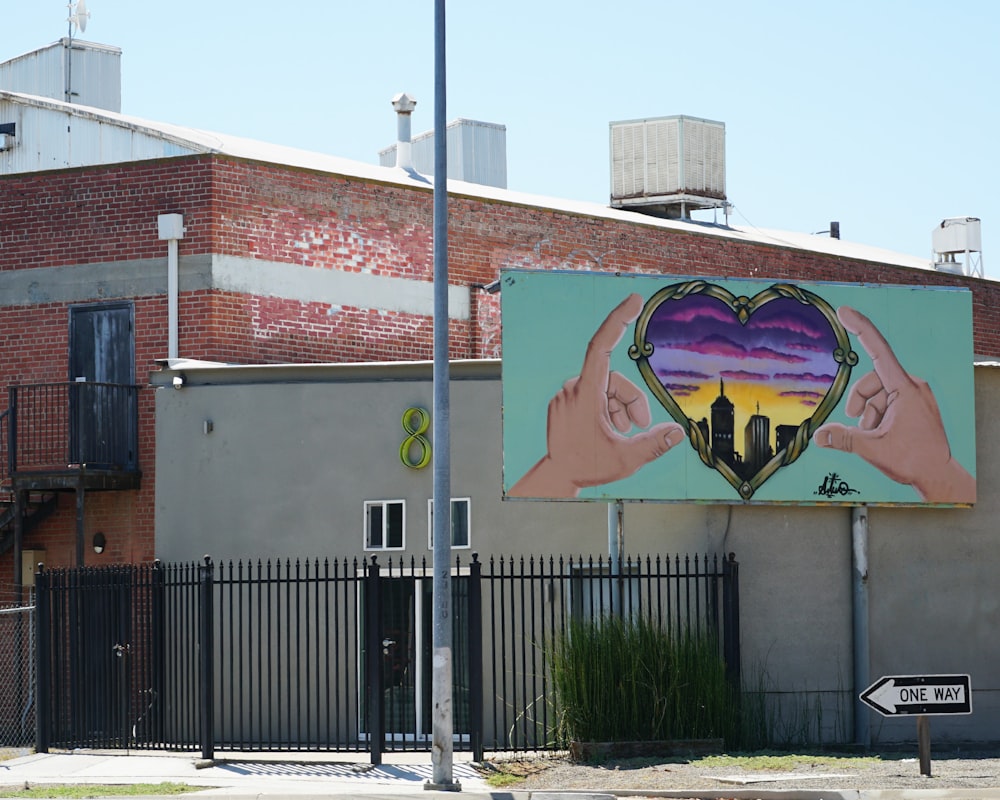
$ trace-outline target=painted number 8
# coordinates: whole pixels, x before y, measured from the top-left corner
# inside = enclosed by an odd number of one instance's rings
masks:
[[[404,412],[401,418],[402,427],[407,436],[400,445],[399,453],[401,462],[406,466],[412,469],[422,469],[430,463],[432,452],[430,441],[424,436],[430,426],[430,415],[425,409],[418,407],[411,407]]]

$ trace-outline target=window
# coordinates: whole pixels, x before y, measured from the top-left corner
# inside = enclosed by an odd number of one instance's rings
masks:
[[[451,547],[456,548],[469,548],[471,544],[470,528],[471,514],[470,508],[471,504],[469,498],[452,498],[451,503]],[[433,499],[428,499],[428,548],[433,550]]]
[[[404,528],[405,512],[405,502],[400,499],[390,501],[365,501],[365,550],[396,550],[403,549],[405,544]]]

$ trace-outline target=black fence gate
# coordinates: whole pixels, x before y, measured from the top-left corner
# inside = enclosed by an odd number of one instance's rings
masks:
[[[373,556],[367,560],[161,564],[42,571],[37,578],[37,672],[36,747],[200,750],[207,759],[217,751],[365,751],[378,764],[384,751],[431,749],[431,567],[421,559],[380,562]],[[452,576],[454,748],[482,755],[483,751],[559,748],[557,699],[552,694],[548,645],[574,619],[645,616],[671,631],[688,631],[716,638],[732,680],[739,682],[738,565],[733,557],[681,556],[646,558],[611,564],[603,559],[497,558],[483,565],[475,554],[467,565],[457,559]]]

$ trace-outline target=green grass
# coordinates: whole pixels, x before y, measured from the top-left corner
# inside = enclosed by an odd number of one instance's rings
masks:
[[[26,785],[22,787],[0,787],[0,798],[90,798],[120,796],[174,795],[200,791],[206,788],[179,783],[164,782],[156,784],[143,783],[131,784],[44,784]]]
[[[790,753],[756,753],[744,755],[717,755],[707,756],[697,759],[696,763],[700,766],[713,769],[736,768],[754,772],[792,772],[805,767],[812,768],[821,767],[836,768],[872,766],[882,760],[877,757],[827,754],[817,755]]]
[[[485,781],[488,786],[495,789],[502,789],[519,784],[526,777],[521,774],[515,774],[501,770],[485,775]]]

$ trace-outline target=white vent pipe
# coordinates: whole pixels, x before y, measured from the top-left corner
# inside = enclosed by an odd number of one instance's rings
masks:
[[[178,272],[179,250],[178,243],[184,236],[183,214],[160,214],[158,218],[158,239],[167,241],[168,249],[168,282],[167,286],[168,302],[168,359],[178,359]]]
[[[409,170],[413,169],[411,137],[411,116],[416,104],[416,100],[405,93],[399,93],[392,100],[392,105],[397,114],[397,130],[396,167]]]

